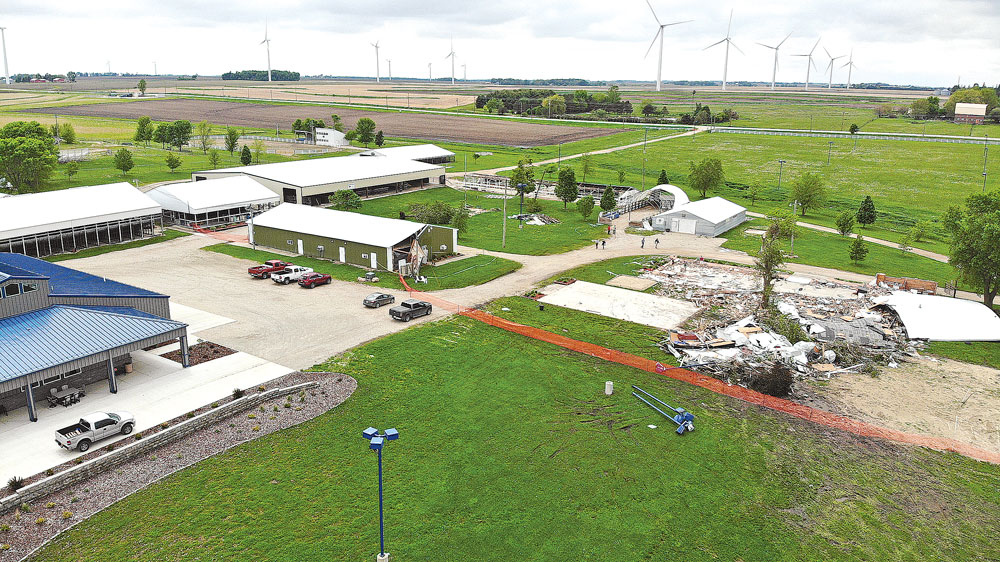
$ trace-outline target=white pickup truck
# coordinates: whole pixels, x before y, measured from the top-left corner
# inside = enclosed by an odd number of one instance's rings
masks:
[[[271,273],[270,278],[276,283],[288,285],[293,282],[297,282],[301,277],[308,273],[312,273],[314,269],[306,267],[290,265],[283,270]]]
[[[135,423],[134,416],[127,412],[96,412],[82,417],[79,422],[71,426],[57,430],[55,436],[55,440],[60,447],[70,450],[76,449],[82,452],[87,451],[92,443],[116,435],[128,435],[133,431]]]

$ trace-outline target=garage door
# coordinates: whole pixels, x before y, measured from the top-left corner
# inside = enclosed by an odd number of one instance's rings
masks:
[[[681,233],[694,234],[696,230],[697,221],[692,219],[677,219],[675,231]]]

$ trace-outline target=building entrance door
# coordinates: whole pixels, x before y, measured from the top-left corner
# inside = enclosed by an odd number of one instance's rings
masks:
[[[304,252],[304,247],[303,240],[298,238],[297,243],[297,249],[299,254],[303,254]]]
[[[340,248],[339,246],[339,261],[343,263],[346,263],[346,251],[345,247],[341,246]]]

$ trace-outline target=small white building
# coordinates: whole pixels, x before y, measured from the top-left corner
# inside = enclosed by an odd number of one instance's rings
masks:
[[[161,185],[146,194],[161,205],[165,219],[169,222],[189,226],[195,224],[201,227],[244,222],[253,214],[261,212],[279,204],[280,197],[270,189],[250,177],[240,175],[207,180],[198,182],[189,182]]]
[[[443,164],[455,161],[455,153],[432,144],[421,144],[417,145],[409,145],[386,148],[379,148],[359,153],[357,156],[364,157],[390,157],[399,158],[431,164]]]
[[[670,232],[675,232],[715,237],[745,222],[746,218],[746,209],[721,197],[714,197],[680,205],[651,217],[650,222],[653,229]]]
[[[342,146],[347,146],[351,143],[347,141],[345,133],[332,128],[316,128],[314,132],[315,134],[315,144],[320,145],[339,147]]]

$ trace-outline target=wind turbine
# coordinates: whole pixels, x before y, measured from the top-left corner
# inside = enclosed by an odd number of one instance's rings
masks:
[[[771,86],[771,90],[775,89],[776,76],[776,72],[778,68],[779,64],[778,53],[779,55],[779,50],[782,45],[791,35],[790,32],[784,39],[775,46],[771,46],[758,42],[758,44],[766,48],[772,49],[774,52],[774,60]]]
[[[664,28],[671,26],[689,22],[694,20],[680,21],[666,24],[662,24],[658,18],[649,0],[645,0],[651,11],[658,26],[658,28],[644,58],[647,57],[657,40],[659,38],[659,53],[657,70],[656,91],[661,91],[661,79],[662,69]]]
[[[431,81],[432,81],[432,64],[430,61],[427,66],[428,68],[428,80]]]
[[[455,83],[455,56],[456,54],[453,47],[453,39],[452,39],[450,48],[450,52],[446,55],[446,59],[450,57],[452,59],[451,62],[452,73],[451,74],[451,84],[454,85]]]
[[[379,45],[379,41],[374,42],[370,44],[375,48],[376,60],[376,82],[380,82],[380,72]]]
[[[7,61],[7,54],[5,40],[5,27],[0,27],[0,42],[2,42],[3,49],[4,69],[4,78],[7,85],[11,84],[11,81]]]
[[[727,85],[728,60],[729,54],[729,49],[730,45],[742,54],[746,54],[741,50],[731,41],[731,27],[733,12],[731,9],[729,24],[727,28],[727,34],[725,38],[703,49],[706,50],[722,43],[726,43],[725,57],[724,62],[724,69],[722,85],[722,89],[725,90]]]
[[[391,80],[392,75],[391,72],[391,59],[385,59],[387,60],[388,68],[388,80],[392,81]]]
[[[832,78],[834,67],[834,62],[840,58],[844,58],[843,54],[834,58],[824,46],[824,50],[829,58],[828,68],[829,72],[829,78],[828,89],[832,89]]]
[[[466,81],[467,79],[467,66],[464,62],[461,66],[463,70],[463,81]]]
[[[263,40],[260,44],[266,45],[267,58],[268,80],[270,83],[272,80],[270,53],[269,49],[270,45],[270,40],[268,36],[268,31],[267,20],[265,20],[265,35]]]
[[[808,54],[798,54],[793,56],[803,57],[807,57],[807,72],[805,84],[805,90],[809,90],[810,67],[816,68],[815,64],[812,59],[813,53],[818,45],[820,39],[816,39],[818,40]]]
[[[154,70],[154,76],[158,75],[157,68],[157,62],[155,61],[151,61],[153,62]]]
[[[851,81],[851,77],[853,68],[857,68],[853,61],[853,48],[850,54],[849,60],[846,64],[842,66],[842,68],[847,67],[848,69],[848,74],[847,89],[850,90],[852,82]]]

